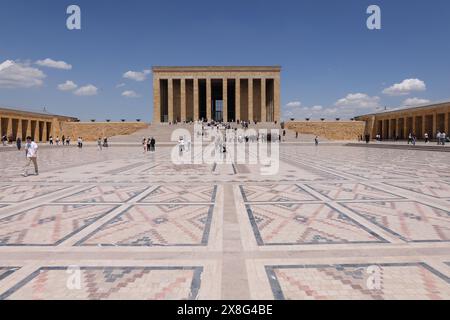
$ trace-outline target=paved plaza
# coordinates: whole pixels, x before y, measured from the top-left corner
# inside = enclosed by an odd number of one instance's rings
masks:
[[[175,165],[170,161],[171,147],[158,147],[156,153],[143,154],[141,147],[114,146],[99,152],[94,146],[81,149],[62,147],[42,148],[39,153],[40,176],[20,176],[25,161],[23,152],[0,152],[0,299],[332,299],[450,299],[450,164],[447,153],[324,145],[283,144],[280,149],[280,169],[277,175],[261,175],[259,165],[231,164],[195,164]]]

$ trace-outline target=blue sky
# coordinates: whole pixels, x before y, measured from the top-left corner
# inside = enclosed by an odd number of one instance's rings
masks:
[[[448,0],[415,1],[315,0],[301,1],[227,0],[158,1],[54,0],[25,1],[21,0],[0,0],[0,105],[40,109],[45,106],[50,112],[78,116],[81,120],[130,119],[141,118],[150,122],[152,115],[152,89],[151,74],[143,73],[154,65],[281,65],[283,69],[281,85],[283,112],[285,117],[346,118],[385,107],[391,108],[433,101],[449,100],[450,96],[450,4]],[[80,5],[82,12],[82,31],[69,31],[66,27],[66,8],[71,4]],[[382,15],[382,30],[368,30],[366,26],[366,8],[372,4],[380,5]],[[69,85],[58,87],[68,81]]]

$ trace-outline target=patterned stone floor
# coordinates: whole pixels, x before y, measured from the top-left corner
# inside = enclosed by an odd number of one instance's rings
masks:
[[[140,147],[119,146],[99,151],[91,147],[80,150],[73,148],[43,148],[40,152],[40,176],[20,177],[24,161],[22,152],[0,152],[0,299],[450,299],[450,164],[447,153],[349,147],[336,145],[314,146],[287,145],[280,148],[280,172],[273,176],[261,175],[259,165],[229,164],[174,165],[170,161],[171,147],[158,148],[156,153],[143,154]]]

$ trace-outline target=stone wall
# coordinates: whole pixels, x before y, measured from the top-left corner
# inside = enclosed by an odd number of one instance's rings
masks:
[[[135,122],[65,122],[61,124],[62,125],[60,139],[63,135],[66,137],[70,136],[73,141],[77,139],[78,137],[82,137],[84,141],[95,141],[99,138],[110,137],[120,135],[128,135],[142,129],[148,128],[149,125],[147,123]]]
[[[292,122],[286,122],[286,128],[295,132],[296,131],[300,134],[312,134],[324,138],[328,140],[357,140],[359,135],[364,135],[365,125],[365,121],[296,121]]]

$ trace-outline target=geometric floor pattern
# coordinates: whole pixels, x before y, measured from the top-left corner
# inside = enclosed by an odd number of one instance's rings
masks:
[[[410,201],[406,202],[381,202],[359,203],[349,203],[344,205],[358,214],[389,232],[407,242],[441,242],[450,241],[450,212],[417,202]]]
[[[450,294],[448,290],[449,282],[448,278],[425,264],[399,264],[383,264],[374,266],[379,273],[379,279],[372,279],[373,275],[367,273],[368,265],[316,265],[294,266],[267,266],[266,270],[271,283],[274,295],[277,299],[300,300],[393,300],[401,299],[406,300],[450,300]]]
[[[148,300],[164,299],[166,300],[195,299],[198,293],[202,268],[198,267],[185,268],[163,267],[105,267],[81,267],[73,272],[79,272],[81,281],[67,284],[70,279],[67,275],[72,271],[67,267],[43,267],[36,271],[2,295],[0,299],[41,300],[102,300],[106,299],[121,300],[143,299]],[[72,285],[72,290],[66,289]]]
[[[174,164],[170,161],[171,147],[158,147],[156,152],[143,154],[140,146],[115,146],[101,150],[88,146],[82,149],[61,147],[41,148],[39,152],[40,176],[21,177],[24,161],[22,152],[0,150],[0,172],[0,299],[143,299],[390,299],[450,299],[450,164],[447,153],[349,147],[337,144],[315,146],[287,143],[281,145],[279,171],[276,175],[262,175],[258,164]]]
[[[212,217],[213,206],[195,205],[184,205],[173,204],[169,205],[156,205],[152,206],[146,205],[133,206],[112,219],[96,230],[78,243],[78,245],[129,246],[188,246],[207,245]]]
[[[116,207],[109,205],[93,206],[91,205],[78,204],[74,205],[44,205],[11,215],[0,218],[0,246],[55,246],[67,239],[105,215]]]
[[[385,240],[373,232],[358,223],[348,216],[334,209],[326,204],[292,204],[278,203],[280,204],[262,205],[247,205],[247,209],[257,241],[259,245],[282,245],[305,244],[325,244],[385,242]]]

